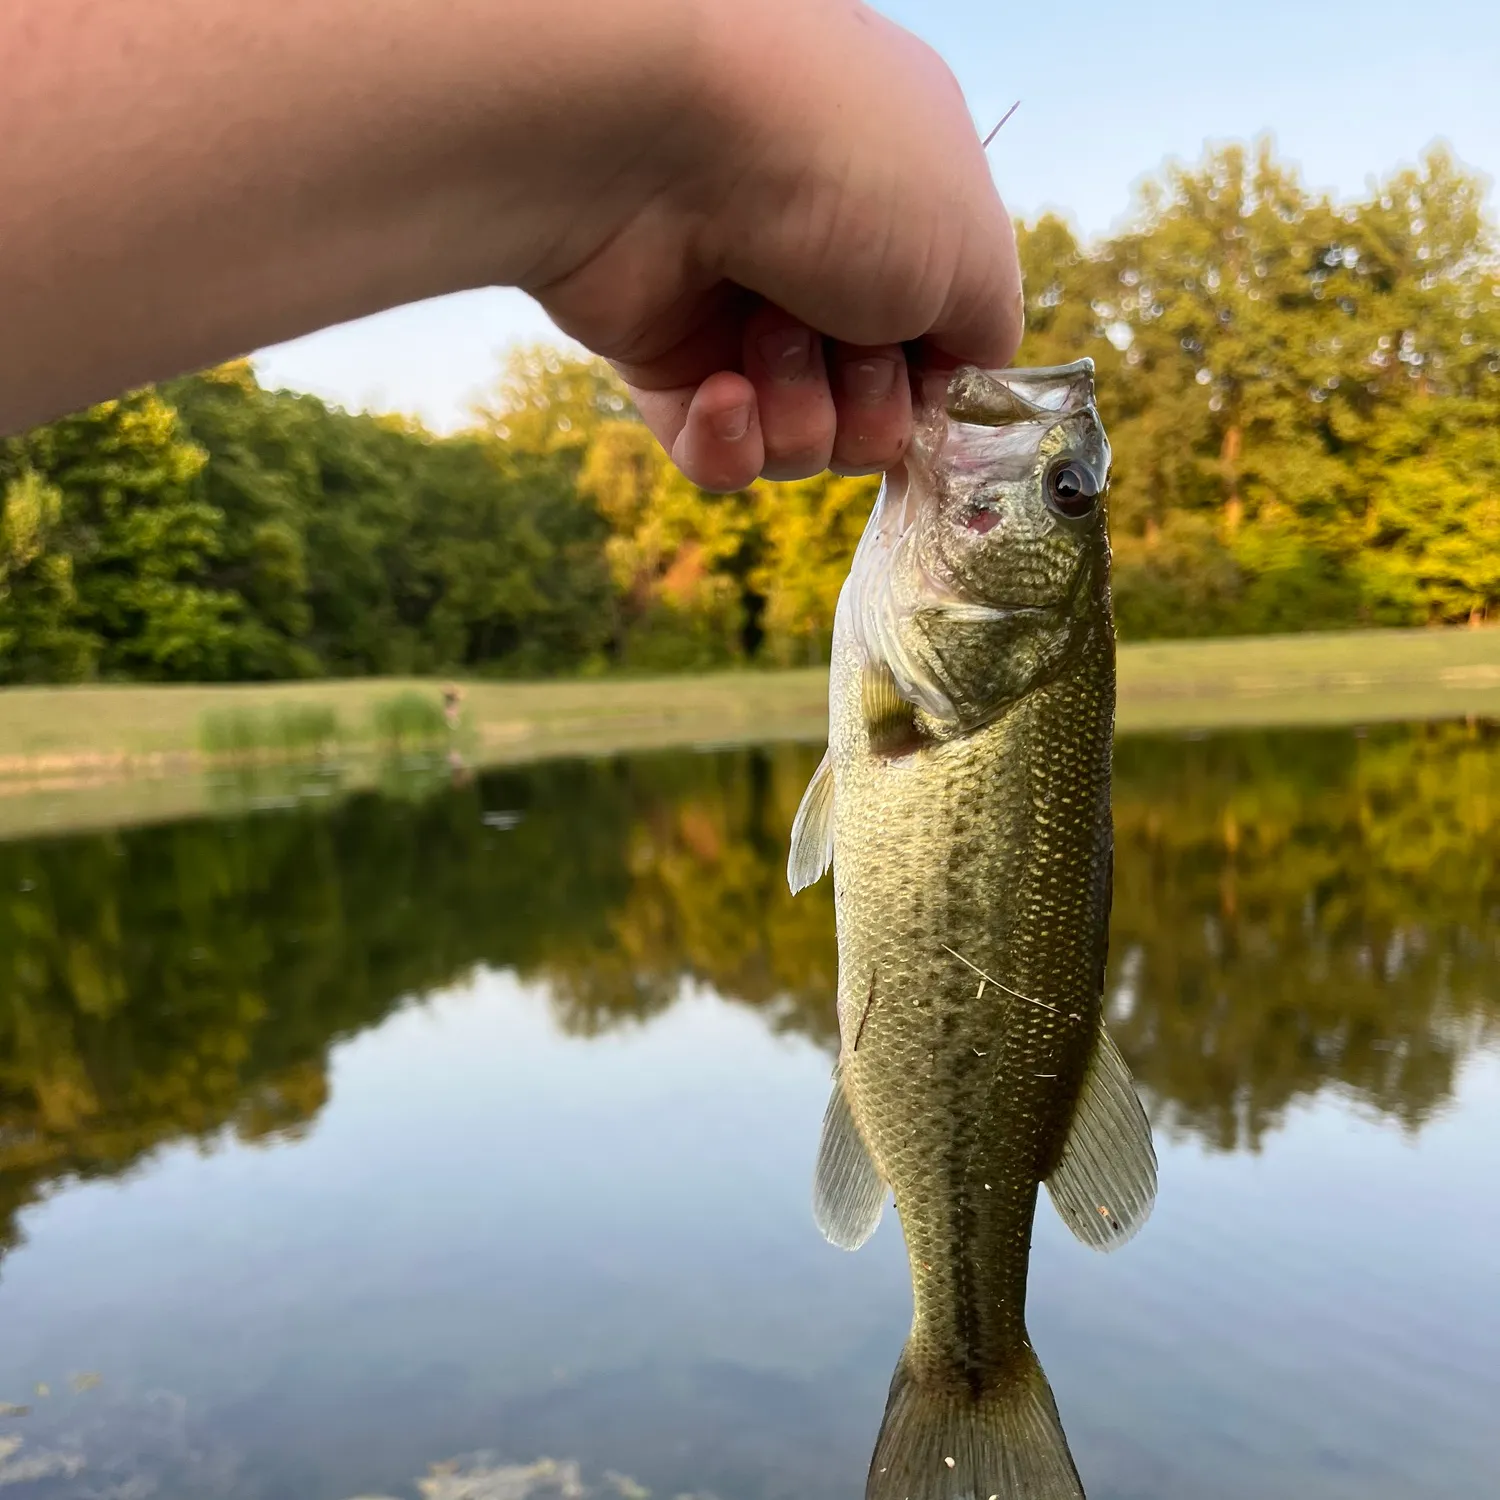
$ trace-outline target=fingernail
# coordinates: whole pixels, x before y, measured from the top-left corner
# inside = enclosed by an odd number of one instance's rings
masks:
[[[738,442],[746,436],[749,427],[751,414],[748,404],[741,404],[720,412],[712,418],[711,425],[715,435],[723,441]]]
[[[811,334],[809,329],[803,327],[784,329],[762,335],[757,341],[757,348],[771,378],[780,383],[792,383],[801,377],[809,367],[812,350]]]
[[[875,357],[848,363],[844,368],[844,385],[848,394],[866,404],[877,404],[887,399],[894,389],[897,366],[893,358]]]
[[[923,406],[931,410],[941,410],[945,403],[951,379],[951,372],[944,370],[928,370],[923,371],[921,378],[921,399]]]

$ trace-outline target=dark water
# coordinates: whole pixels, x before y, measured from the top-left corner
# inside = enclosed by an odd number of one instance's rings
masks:
[[[376,797],[128,832],[0,846],[0,1403],[0,1477],[4,1500],[525,1496],[529,1492],[818,1500],[859,1494],[911,1299],[895,1218],[855,1257],[826,1247],[810,1222],[808,1183],[834,1043],[832,908],[827,882],[792,901],[783,884],[784,836],[815,753],[781,749],[545,766],[415,798]],[[1145,1233],[1108,1259],[1076,1246],[1043,1203],[1038,1217],[1029,1318],[1092,1500],[1448,1500],[1500,1492],[1500,738],[1480,726],[1122,742],[1117,755],[1117,884],[1107,1011],[1158,1128],[1161,1198]]]

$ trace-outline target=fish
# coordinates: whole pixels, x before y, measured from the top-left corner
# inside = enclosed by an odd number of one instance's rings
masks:
[[[1095,1250],[1111,1250],[1137,1233],[1155,1203],[1157,1167],[1149,1123],[1126,1064],[1103,1024],[1103,994],[1113,870],[1110,792],[1116,670],[1106,506],[1112,452],[1097,408],[1093,362],[1086,359],[1048,368],[957,371],[919,419],[904,462],[886,475],[837,602],[829,680],[829,742],[792,824],[787,877],[794,894],[832,870],[837,931],[839,1052],[814,1173],[814,1219],[831,1243],[852,1251],[869,1239],[892,1195],[907,1245],[915,1308],[867,1478],[866,1500],[1081,1500],[1084,1494],[1049,1384],[1027,1334],[1024,1303],[1040,1184],[1075,1237]]]

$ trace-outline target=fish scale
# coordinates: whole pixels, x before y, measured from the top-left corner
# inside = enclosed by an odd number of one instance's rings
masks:
[[[887,1189],[894,1195],[910,1260],[914,1314],[866,1485],[870,1500],[1079,1500],[1084,1494],[1024,1320],[1032,1228],[1041,1182],[1077,1237],[1102,1250],[1127,1240],[1149,1213],[1156,1185],[1149,1126],[1100,1014],[1112,877],[1110,774],[1115,688],[1107,538],[1102,505],[1110,452],[1094,407],[1091,363],[1044,370],[956,374],[947,411],[925,412],[904,473],[888,477],[838,602],[830,680],[830,745],[794,823],[788,875],[795,891],[833,866],[839,959],[840,1059],[820,1147],[814,1206],[826,1235],[852,1250],[873,1232]]]
[[[1113,669],[1113,642],[1104,637],[1080,662],[1076,677],[1042,690],[953,753],[900,768],[854,757],[836,784],[835,855],[841,1014],[858,1027],[873,973],[876,983],[858,1049],[851,1049],[841,1073],[875,1164],[894,1192],[912,1260],[915,1302],[913,1353],[928,1370],[1005,1368],[1025,1335],[1022,1318],[1036,1193],[1061,1151],[1098,1019],[1108,890],[1098,873],[1110,855],[1108,798]],[[1083,763],[1091,770],[1076,792],[1057,790],[1061,765],[1071,779]],[[985,983],[950,950],[1027,1000]],[[973,1221],[962,1234],[953,1231],[960,1215]]]

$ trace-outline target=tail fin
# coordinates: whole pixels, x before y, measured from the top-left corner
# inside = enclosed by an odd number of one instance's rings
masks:
[[[866,1500],[1086,1500],[1048,1383],[1034,1352],[1027,1345],[1003,1383],[975,1397],[964,1389],[926,1389],[911,1372],[906,1352],[897,1366],[867,1483]]]

